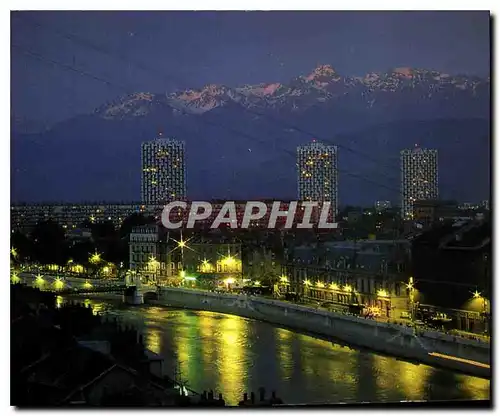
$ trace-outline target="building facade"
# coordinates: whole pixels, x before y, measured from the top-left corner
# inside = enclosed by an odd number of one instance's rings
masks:
[[[439,195],[438,188],[438,154],[437,150],[416,147],[412,149],[401,150],[401,195],[402,199],[401,208],[401,214],[403,219],[413,219],[413,205],[416,200],[437,200]]]
[[[452,319],[452,326],[457,329],[472,332],[480,333],[488,331],[492,293],[492,225],[490,221],[473,221],[458,227],[453,224],[438,224],[422,233],[412,240],[412,274],[415,280],[415,299],[422,307],[422,314],[429,314],[437,312],[444,313]]]
[[[157,282],[174,275],[178,266],[170,254],[168,248],[168,236],[166,239],[161,228],[158,224],[153,224],[133,228],[129,238],[129,266],[132,273],[136,273],[146,280]]]
[[[242,252],[240,243],[231,243],[227,244],[213,243],[198,243],[188,243],[189,248],[185,249],[182,255],[182,260],[186,274],[193,276],[211,277],[215,279],[233,279],[236,281],[242,279]]]
[[[313,143],[297,147],[298,198],[300,201],[331,202],[331,212],[334,217],[336,216],[338,207],[338,159],[336,146],[328,146],[313,140]]]
[[[181,284],[194,281],[198,278],[207,278],[214,281],[231,279],[235,282],[241,280],[242,272],[241,243],[227,243],[197,242],[190,239],[187,241],[171,238],[168,231],[160,225],[145,225],[133,229],[130,235],[129,246],[129,259],[131,272],[140,276],[143,281],[158,283],[168,281],[172,283]]]
[[[185,146],[184,142],[171,139],[159,138],[155,140],[142,143],[141,161],[142,165],[141,198],[143,203],[156,205],[163,204],[168,201],[179,200],[184,200],[186,197],[186,176],[185,153]]]
[[[363,241],[342,241],[296,247],[287,257],[287,261],[283,268],[283,276],[288,280],[289,290],[308,299],[331,303],[338,309],[347,310],[351,307],[374,310],[380,315],[393,319],[400,319],[409,309],[409,301],[406,286],[409,276],[410,252],[411,246],[407,240],[365,240]]]

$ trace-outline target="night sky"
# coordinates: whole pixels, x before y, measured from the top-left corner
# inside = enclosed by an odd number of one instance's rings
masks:
[[[198,12],[31,12],[23,13],[30,21],[12,15],[12,43],[42,55],[127,86],[128,91],[118,91],[99,82],[40,62],[12,48],[12,114],[17,118],[49,124],[80,114],[90,113],[97,107],[125,93],[136,91],[167,92],[188,88],[197,88],[209,83],[220,83],[232,86],[264,82],[285,82],[298,75],[308,73],[320,63],[331,64],[338,72],[348,75],[362,75],[371,71],[383,71],[393,67],[405,66],[436,69],[444,72],[489,75],[489,12]],[[102,47],[157,69],[157,75],[97,51],[55,34],[54,30],[73,34]]]

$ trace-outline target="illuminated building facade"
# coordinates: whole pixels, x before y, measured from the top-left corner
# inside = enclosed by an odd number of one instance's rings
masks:
[[[402,150],[400,155],[401,161],[401,192],[402,196],[401,213],[403,219],[413,219],[413,206],[415,201],[420,200],[434,200],[438,199],[438,151],[431,149],[423,149],[419,147],[412,149]]]
[[[162,204],[169,201],[186,199],[186,178],[185,155],[185,147],[184,142],[171,139],[166,139],[160,138],[155,140],[142,143],[142,168],[141,197],[144,204]]]
[[[215,281],[219,279],[232,279],[236,281],[242,279],[242,251],[240,243],[214,243],[180,239],[171,237],[169,232],[163,227],[158,225],[146,225],[134,228],[130,234],[129,247],[129,256],[130,270],[138,275],[145,281],[161,282],[172,278],[178,283],[184,280],[196,280],[196,277],[202,276],[210,278]]]
[[[150,279],[154,279],[165,273],[166,267],[166,259],[160,258],[160,228],[156,225],[147,225],[133,228],[130,235],[129,246],[129,262],[131,271],[139,273],[143,276]]]
[[[327,201],[331,202],[331,212],[336,215],[338,204],[338,169],[337,146],[328,146],[313,140],[313,143],[306,145],[297,147],[298,190],[298,199],[302,201],[307,201],[322,202]]]
[[[282,275],[289,282],[289,291],[322,302],[330,302],[338,310],[361,307],[366,311],[371,310],[382,316],[399,318],[409,307],[406,286],[409,277],[411,244],[408,240],[360,240],[356,241],[346,241],[326,242],[315,246],[307,245],[294,247],[287,255],[282,266]]]
[[[183,258],[186,273],[193,275],[210,275],[216,278],[228,278],[241,279],[242,273],[241,244],[237,243],[224,244],[212,243],[189,243],[189,249],[185,250]]]

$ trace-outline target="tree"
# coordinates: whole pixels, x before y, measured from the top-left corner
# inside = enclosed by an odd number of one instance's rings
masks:
[[[95,253],[96,249],[95,245],[89,239],[84,241],[79,241],[72,245],[69,249],[69,256],[74,262],[78,264],[85,265],[88,263],[89,255],[91,253]]]
[[[11,236],[11,247],[14,251],[11,251],[11,258],[14,262],[18,262],[29,261],[33,256],[33,245],[30,239],[24,234],[16,230]]]
[[[63,228],[53,220],[48,220],[37,223],[31,234],[31,240],[34,249],[33,252],[35,259],[42,264],[57,264],[61,266],[65,265],[69,259],[69,252]]]

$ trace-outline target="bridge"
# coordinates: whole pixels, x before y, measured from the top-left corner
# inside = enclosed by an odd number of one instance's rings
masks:
[[[15,280],[12,279],[13,283],[23,283],[29,286],[34,287],[62,295],[79,295],[101,293],[116,293],[123,294],[125,303],[140,304],[144,303],[144,297],[158,299],[159,290],[158,286],[142,284],[139,277],[128,277],[118,280],[108,280],[59,275],[39,275],[23,272],[18,275]]]
[[[102,285],[104,286],[99,286],[88,288],[82,287],[84,288],[69,288],[58,290],[55,289],[54,291],[61,295],[76,294],[84,294],[107,293],[124,293],[128,287],[125,285]]]

